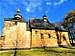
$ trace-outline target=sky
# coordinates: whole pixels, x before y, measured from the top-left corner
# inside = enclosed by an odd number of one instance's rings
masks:
[[[75,0],[0,0],[0,35],[1,33],[1,32],[4,26],[4,18],[9,18],[13,17],[16,12],[16,11],[19,7],[22,16],[24,17],[24,20],[29,20],[29,17],[39,18],[43,18],[42,17],[45,13],[48,17],[48,20],[51,22],[63,22],[64,18],[65,15],[73,9],[75,9]]]

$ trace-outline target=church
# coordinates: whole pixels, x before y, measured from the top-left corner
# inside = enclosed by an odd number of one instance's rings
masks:
[[[58,26],[54,24],[49,22],[47,17],[48,16],[44,15],[41,20],[39,17],[39,19],[31,18],[33,19],[30,18],[28,22],[24,20],[23,16],[20,14],[20,11],[19,8],[13,18],[5,18],[4,21],[3,36],[1,36],[0,41],[0,48],[29,48],[44,47],[55,47],[66,46],[70,45],[68,33],[68,30],[67,30],[60,26],[59,28]]]

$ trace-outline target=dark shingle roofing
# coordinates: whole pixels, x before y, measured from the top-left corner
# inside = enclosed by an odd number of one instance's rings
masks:
[[[44,20],[45,19],[31,19],[29,23],[30,23],[30,28],[43,29],[55,29],[54,25],[50,23],[49,23],[48,19],[46,23]]]
[[[50,29],[60,31],[69,31],[67,30],[61,25],[56,25],[52,23],[50,23],[47,19],[47,22],[44,22],[44,19],[31,19],[29,22],[30,28],[33,29]]]
[[[4,18],[4,21],[12,21],[13,18]]]
[[[69,30],[65,29],[61,23],[59,24],[56,23],[55,25],[55,29],[59,31],[67,31]]]

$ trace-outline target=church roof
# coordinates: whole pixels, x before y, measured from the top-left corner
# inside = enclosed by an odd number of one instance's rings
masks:
[[[30,19],[29,24],[31,29],[48,29],[46,30],[51,29],[49,30],[53,29],[51,30],[63,31],[69,31],[65,29],[62,25],[58,25],[57,23],[57,25],[53,23],[50,23],[47,19],[47,22],[44,21],[44,19]]]
[[[4,21],[12,21],[13,18],[4,18]]]
[[[55,29],[59,31],[69,31],[65,28],[64,27],[62,24],[63,23],[58,23],[60,24],[55,23]]]
[[[47,22],[44,21],[44,19],[32,19],[28,22],[30,23],[30,28],[41,29],[55,29],[54,24],[50,23],[47,19]]]

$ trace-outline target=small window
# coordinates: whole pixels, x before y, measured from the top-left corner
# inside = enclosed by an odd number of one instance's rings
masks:
[[[65,36],[63,34],[63,39],[66,40]]]
[[[15,22],[15,25],[17,25],[17,22]]]
[[[37,31],[35,31],[35,34],[37,34]]]
[[[48,35],[49,39],[51,36],[49,33]]]
[[[41,34],[41,39],[43,39],[43,34]]]

